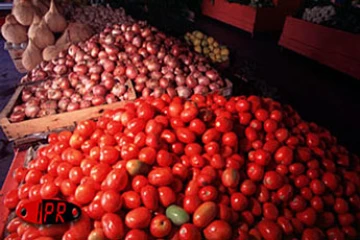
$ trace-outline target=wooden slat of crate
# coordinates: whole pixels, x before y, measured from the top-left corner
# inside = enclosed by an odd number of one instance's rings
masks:
[[[32,119],[14,123],[10,122],[8,118],[12,110],[18,101],[22,91],[25,86],[23,85],[18,87],[6,106],[0,114],[0,124],[5,134],[10,141],[23,138],[28,135],[36,133],[49,132],[56,129],[65,127],[74,126],[77,122],[88,119],[93,119],[99,117],[105,110],[110,109],[114,109],[122,107],[126,104],[126,101],[121,101],[116,103],[97,106],[70,112],[61,113],[54,115],[44,116],[46,117]],[[127,84],[129,88],[130,100],[136,99],[136,94],[131,82],[128,82]]]
[[[303,55],[328,66],[350,75],[360,80],[360,36],[358,35],[312,23],[291,17],[287,17],[281,37],[279,41],[279,45]]]

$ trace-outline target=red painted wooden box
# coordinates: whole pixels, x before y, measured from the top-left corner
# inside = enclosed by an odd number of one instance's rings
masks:
[[[20,185],[13,179],[12,175],[13,171],[18,167],[24,166],[26,151],[21,151],[15,150],[14,158],[4,182],[2,188],[0,192],[0,239],[2,239],[7,222],[9,213],[10,213],[8,209],[3,205],[4,196],[10,191],[18,187]]]
[[[291,17],[287,17],[281,37],[279,41],[279,45],[317,61],[323,64],[338,70],[356,78],[356,79],[360,79],[360,34],[354,34],[312,23]]]
[[[275,7],[269,8],[253,8],[253,7],[236,3],[230,3],[226,0],[215,0],[213,5],[211,0],[204,0],[202,6],[202,13],[205,15],[218,20],[234,26],[251,33],[252,35],[256,32],[275,31],[279,31],[282,29],[286,16],[292,14],[300,7],[302,0],[274,0]]]

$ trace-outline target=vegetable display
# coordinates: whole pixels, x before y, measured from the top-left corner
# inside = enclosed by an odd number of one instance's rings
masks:
[[[204,56],[208,58],[213,62],[218,63],[225,62],[229,60],[229,49],[225,46],[221,45],[212,37],[208,36],[203,33],[199,31],[194,31],[191,33],[187,32],[184,38],[185,38],[186,42],[190,45],[194,47],[194,51],[204,55]]]
[[[16,217],[9,222],[6,228],[8,235],[5,239],[58,239],[194,239],[224,240],[232,239],[358,239],[360,219],[360,159],[338,144],[330,132],[314,123],[304,122],[292,108],[269,99],[255,96],[240,96],[227,99],[219,95],[193,95],[189,101],[178,97],[172,98],[164,94],[160,98],[150,97],[132,102],[120,109],[107,110],[97,121],[87,120],[79,123],[74,132],[66,131],[50,134],[48,138],[49,144],[39,149],[36,158],[23,167],[18,167],[12,175],[22,186],[7,193],[4,200],[5,206],[12,210],[21,207],[25,201],[44,198],[61,198],[81,206],[83,215],[79,220],[68,225],[37,226],[23,222]]]
[[[73,45],[61,52],[58,57],[49,62],[43,62],[24,77],[22,82],[47,80],[45,82],[25,88],[22,93],[21,103],[15,108],[9,119],[14,122],[30,118],[39,117],[51,114],[110,103],[128,99],[125,83],[132,80],[136,92],[143,97],[151,96],[160,97],[164,92],[172,97],[177,96],[188,98],[193,94],[205,94],[225,87],[225,83],[214,68],[213,69],[203,57],[192,52],[177,39],[167,36],[158,30],[143,23],[130,24],[114,25],[105,29],[104,31],[85,42]],[[48,110],[40,111],[40,105],[50,100],[54,102]],[[30,113],[26,115],[26,110],[33,105],[37,105]]]

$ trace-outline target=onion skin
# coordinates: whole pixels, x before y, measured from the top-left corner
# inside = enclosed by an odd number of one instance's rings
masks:
[[[20,122],[24,120],[25,120],[25,112],[19,111],[15,111],[17,112],[13,112],[10,116],[10,121],[13,122]]]
[[[181,87],[177,87],[176,90],[178,96],[186,99],[190,97],[192,93],[191,89],[187,87],[183,86],[179,86]]]
[[[25,108],[25,115],[30,118],[35,118],[39,111],[40,111],[40,107],[36,105],[31,105],[26,107]]]

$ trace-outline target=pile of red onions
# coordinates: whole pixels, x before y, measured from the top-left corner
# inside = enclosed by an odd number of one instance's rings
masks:
[[[43,62],[23,78],[22,82],[44,81],[40,84],[23,89],[21,105],[15,108],[10,118],[13,122],[21,121],[26,118],[32,118],[104,104],[129,99],[129,94],[125,85],[126,81],[132,81],[138,96],[146,97],[153,96],[157,98],[166,93],[171,97],[178,96],[188,98],[193,94],[206,94],[225,87],[225,83],[218,74],[203,57],[191,51],[179,40],[167,36],[153,27],[140,23],[133,24],[118,24],[105,28],[104,31],[85,42],[70,46],[67,50],[60,53],[58,57],[50,62]],[[41,105],[49,102],[50,107],[42,108]]]

